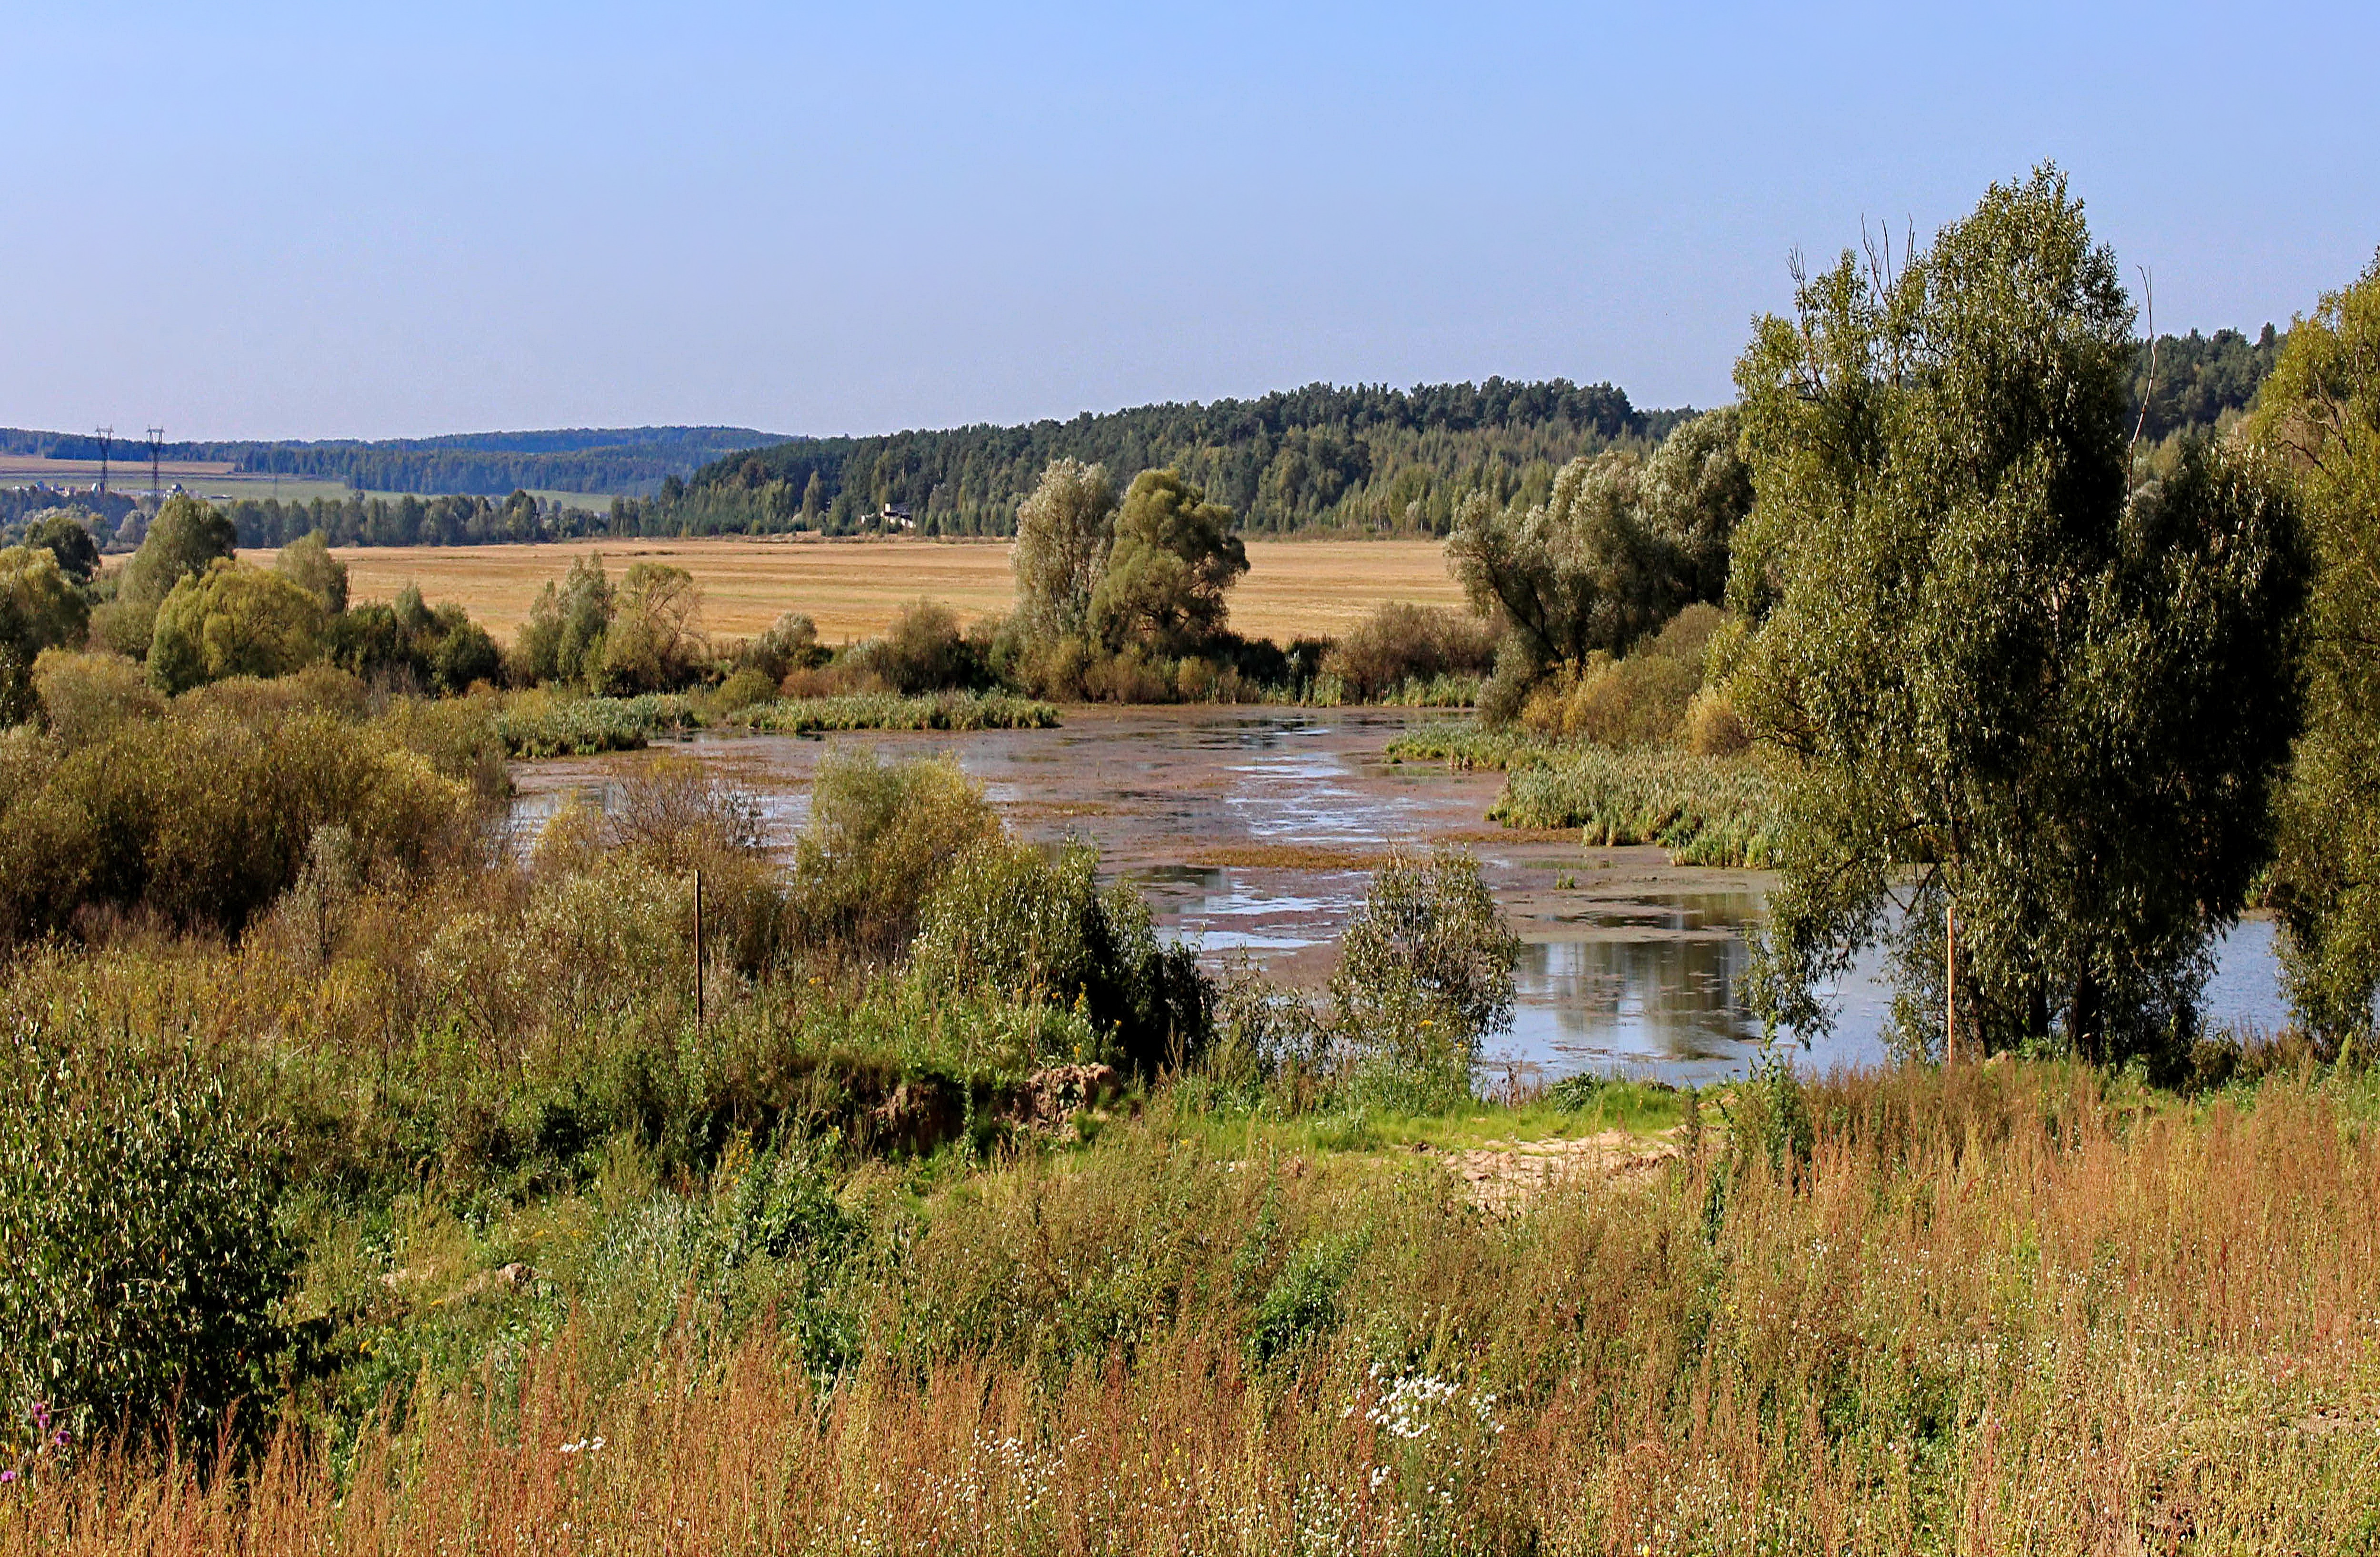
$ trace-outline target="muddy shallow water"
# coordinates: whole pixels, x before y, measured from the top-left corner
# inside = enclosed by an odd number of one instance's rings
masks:
[[[1104,870],[1140,887],[1163,928],[1219,958],[1236,951],[1295,982],[1320,984],[1333,967],[1335,941],[1386,849],[1447,841],[1473,849],[1524,943],[1513,1028],[1489,1043],[1489,1065],[1551,1077],[1588,1070],[1697,1080],[1741,1073],[1756,1054],[1757,1029],[1734,999],[1747,956],[1742,927],[1759,922],[1772,878],[1764,872],[1672,867],[1658,848],[1582,848],[1574,833],[1512,833],[1483,822],[1502,776],[1381,761],[1383,745],[1421,713],[1205,707],[1176,710],[1071,710],[1058,730],[844,736],[836,739],[892,753],[951,751],[1022,836],[1050,841],[1082,835],[1099,844]],[[809,737],[705,735],[674,748],[698,754],[759,796],[771,844],[785,847],[807,821],[810,773],[828,742]],[[2276,1027],[2281,1016],[2268,924],[2250,920],[2226,942],[2205,999],[2211,1019]],[[1883,1058],[1876,1033],[1888,1001],[1871,958],[1833,991],[1839,1016],[1832,1033],[1814,1036],[1803,1061],[1821,1067]],[[532,829],[570,791],[601,792],[638,754],[516,764],[516,825]]]

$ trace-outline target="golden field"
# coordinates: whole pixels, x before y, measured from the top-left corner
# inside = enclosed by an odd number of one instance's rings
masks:
[[[864,638],[880,632],[902,605],[921,596],[946,602],[965,618],[1008,609],[1013,590],[1007,542],[894,539],[840,541],[721,538],[462,547],[342,548],[336,553],[349,567],[353,600],[389,600],[409,580],[433,603],[460,602],[502,639],[517,627],[543,583],[559,578],[577,555],[599,550],[614,575],[636,560],[665,561],[687,568],[704,590],[706,629],[735,637],[759,632],[786,610],[808,614],[828,643]],[[1231,622],[1241,633],[1281,640],[1341,632],[1379,603],[1393,600],[1455,605],[1463,597],[1445,567],[1442,543],[1433,540],[1248,541],[1251,570],[1232,594]]]

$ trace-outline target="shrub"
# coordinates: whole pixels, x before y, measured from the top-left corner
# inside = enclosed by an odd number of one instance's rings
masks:
[[[152,913],[171,924],[236,932],[295,880],[315,827],[335,823],[351,828],[362,858],[376,866],[408,872],[459,857],[478,841],[477,810],[468,789],[382,728],[313,713],[245,722],[211,710],[121,725],[106,738],[65,756],[34,786],[0,796],[0,941],[70,927],[86,909]]]
[[[1600,654],[1564,667],[1526,699],[1519,721],[1533,732],[1550,736],[1579,738],[1620,749],[1674,743],[1681,738],[1694,699],[1702,687],[1705,650],[1724,616],[1716,607],[1697,603],[1678,614],[1656,637],[1623,660]]]
[[[1376,873],[1366,900],[1352,918],[1342,940],[1342,965],[1331,986],[1334,1018],[1368,1083],[1383,1101],[1412,1108],[1441,1107],[1470,1094],[1470,1069],[1485,1037],[1510,1023],[1519,945],[1472,857],[1442,846],[1423,859],[1395,853]]]
[[[725,716],[776,699],[779,679],[747,664],[733,672],[706,699],[709,712],[714,717]]]
[[[903,608],[881,639],[856,652],[856,663],[878,675],[892,690],[909,695],[948,688],[976,687],[983,678],[982,656],[962,633],[957,617],[947,606],[920,598]]]
[[[809,825],[796,846],[793,876],[793,909],[802,939],[840,955],[889,961],[909,943],[926,901],[968,848],[997,836],[1000,823],[977,785],[949,759],[921,759],[884,764],[874,752],[830,751],[820,760],[814,781]]]
[[[1321,675],[1336,677],[1355,701],[1375,702],[1395,699],[1410,682],[1427,684],[1444,676],[1485,675],[1494,665],[1498,639],[1494,626],[1465,612],[1400,602],[1384,603],[1329,650],[1321,661]]]
[[[166,704],[163,697],[149,685],[143,669],[129,658],[104,650],[87,653],[53,649],[42,652],[32,667],[33,681],[50,733],[71,749],[102,740],[125,722],[162,717]]]
[[[1036,845],[1002,839],[980,844],[960,858],[925,908],[912,955],[912,969],[934,987],[990,993],[1081,1010],[1131,1067],[1145,1076],[1196,1058],[1208,1032],[1209,987],[1189,947],[1160,943],[1140,894],[1121,884],[1102,894],[1097,884],[1098,851],[1088,845],[1071,845],[1053,858]]]
[[[273,1391],[283,1341],[274,1310],[295,1262],[273,1218],[280,1185],[272,1142],[233,1102],[219,1074],[185,1052],[145,1066],[103,1042],[60,1043],[20,1030],[0,1064],[0,1379],[9,1434],[38,1402],[76,1438],[176,1428],[207,1444],[234,1400]]]

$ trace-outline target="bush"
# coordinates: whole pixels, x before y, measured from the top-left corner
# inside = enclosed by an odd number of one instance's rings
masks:
[[[1424,859],[1395,853],[1376,871],[1367,898],[1352,918],[1342,939],[1342,966],[1331,988],[1351,1032],[1382,1032],[1425,1020],[1441,1031],[1432,1036],[1475,1050],[1486,1036],[1509,1023],[1514,997],[1513,969],[1520,947],[1472,856],[1440,846]]]
[[[921,598],[904,607],[880,639],[854,652],[855,663],[876,674],[892,690],[907,695],[978,686],[985,677],[981,653],[963,636],[957,617],[948,607]]]
[[[99,1042],[59,1043],[20,1030],[0,1065],[0,1389],[6,1412],[0,1447],[26,1451],[6,1441],[39,1403],[78,1440],[175,1428],[207,1446],[234,1400],[274,1391],[283,1336],[274,1309],[296,1263],[274,1222],[280,1183],[271,1141],[234,1105],[217,1071],[183,1053],[146,1067]]]
[[[49,730],[69,749],[99,742],[128,721],[156,719],[164,713],[165,699],[149,685],[143,669],[129,658],[105,651],[84,653],[55,649],[43,651],[32,667],[33,681]]]
[[[802,940],[842,955],[890,961],[909,943],[927,900],[966,850],[999,834],[999,823],[978,787],[949,759],[923,759],[883,764],[873,750],[861,753],[830,750],[817,767],[808,827],[797,844],[793,874],[793,911]]]
[[[1081,1010],[1132,1069],[1148,1077],[1194,1059],[1203,1051],[1209,1026],[1210,990],[1189,947],[1160,943],[1140,894],[1121,884],[1102,894],[1097,886],[1098,851],[1088,845],[1072,845],[1053,858],[1036,845],[1002,839],[980,844],[962,857],[928,903],[912,953],[912,969],[930,985]]]
[[[69,928],[89,909],[152,914],[173,925],[236,932],[296,879],[315,828],[333,823],[350,828],[362,858],[387,870],[414,871],[465,854],[478,842],[478,813],[469,790],[382,727],[310,713],[243,721],[218,711],[195,711],[159,721],[127,723],[105,738],[65,756],[34,785],[0,796],[0,942]]]
[[[1348,696],[1359,702],[1379,702],[1396,698],[1411,683],[1428,684],[1442,677],[1484,675],[1495,663],[1498,636],[1494,626],[1465,612],[1393,602],[1381,606],[1328,651],[1321,662],[1321,675],[1338,678]]]
[[[1654,639],[1622,660],[1594,654],[1584,663],[1566,665],[1529,695],[1521,711],[1519,723],[1533,732],[1553,737],[1580,738],[1621,750],[1681,741],[1694,700],[1702,688],[1704,651],[1723,617],[1716,607],[1697,603],[1678,614]]]

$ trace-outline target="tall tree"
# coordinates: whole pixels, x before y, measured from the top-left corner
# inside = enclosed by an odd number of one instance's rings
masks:
[[[2162,486],[2128,490],[2128,369],[2133,315],[2111,250],[2095,244],[2062,175],[2046,166],[2022,183],[1998,187],[1896,275],[1851,256],[1798,286],[1796,317],[1762,319],[1736,372],[1756,497],[1733,554],[1730,603],[1751,624],[1736,657],[1733,694],[1758,737],[1786,754],[1784,874],[1754,991],[1769,1015],[1806,1028],[1825,1020],[1812,991],[1864,945],[1891,940],[1905,991],[1901,1035],[1912,1048],[1939,1044],[1946,906],[1957,912],[1959,1043],[1998,1048],[2055,1033],[2101,1061],[2155,1048],[2189,1031],[2214,937],[2232,921],[2269,845],[2269,800],[2297,722],[2292,637],[2305,571],[2293,508],[2254,459],[2196,444]],[[1897,931],[1894,893],[1914,874]]]
[[[206,503],[183,494],[167,498],[152,520],[141,544],[123,568],[115,600],[102,609],[93,624],[95,635],[121,652],[138,659],[148,655],[158,607],[182,580],[200,574],[215,560],[233,556],[238,541],[233,522]]]
[[[2282,946],[2285,979],[2298,1019],[2311,1030],[2334,1041],[2372,1034],[2380,977],[2380,257],[2353,285],[2323,298],[2313,318],[2296,323],[2258,401],[2250,430],[2290,471],[2307,514],[2317,565],[2308,615],[2308,722],[2283,798],[2276,889],[2285,931]]]
[[[1210,642],[1225,627],[1225,592],[1249,568],[1242,541],[1233,533],[1232,511],[1170,469],[1144,471],[1133,481],[1119,508],[1112,548],[1089,605],[1093,626],[1113,647],[1138,640],[1168,655],[1192,651]]]
[[[1019,507],[1012,564],[1017,588],[1018,610],[1031,631],[1050,635],[1079,635],[1084,631],[1092,598],[1113,542],[1117,497],[1104,466],[1062,457],[1049,463],[1033,492]]]

